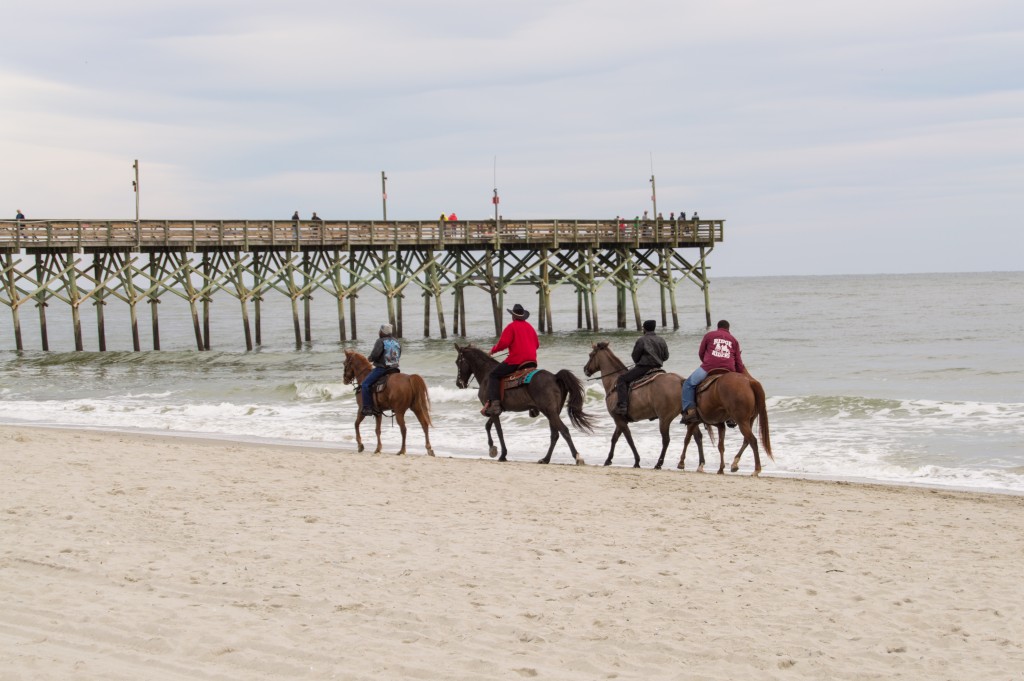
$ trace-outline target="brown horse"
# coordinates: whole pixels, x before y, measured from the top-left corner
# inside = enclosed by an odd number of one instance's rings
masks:
[[[554,448],[560,436],[565,440],[577,465],[584,465],[584,459],[577,451],[567,427],[561,419],[560,413],[568,400],[568,416],[574,427],[583,432],[592,432],[591,416],[583,411],[584,391],[582,383],[570,370],[563,369],[555,373],[545,370],[537,370],[530,382],[507,392],[501,401],[504,411],[529,411],[533,415],[541,414],[548,419],[551,434],[550,445],[546,456],[537,462],[546,464],[550,462]],[[487,385],[490,373],[499,363],[483,350],[470,345],[462,346],[455,344],[457,373],[456,383],[459,388],[467,388],[472,377],[479,383],[478,397],[483,405],[487,400]],[[507,451],[499,416],[489,416],[485,427],[491,458],[498,454],[491,433],[492,426],[496,430],[501,448],[499,461],[507,461]]]
[[[620,435],[624,435],[634,455],[634,468],[640,468],[640,458],[628,424],[630,420],[634,421],[658,419],[662,440],[661,454],[654,468],[661,469],[670,440],[669,429],[681,410],[680,392],[683,378],[673,373],[662,373],[648,383],[631,392],[627,418],[615,413],[617,398],[615,387],[617,379],[626,369],[625,364],[611,350],[608,343],[603,341],[593,345],[583,372],[589,377],[599,372],[606,392],[606,406],[615,423],[615,428],[611,441],[611,447],[604,465],[612,464],[615,447]]]
[[[434,456],[429,437],[429,428],[432,424],[430,417],[430,402],[427,387],[421,376],[414,374],[395,373],[389,375],[385,389],[375,395],[377,408],[381,411],[392,409],[401,431],[402,445],[398,455],[404,455],[406,451],[406,435],[405,412],[411,408],[423,428],[428,456]],[[366,357],[352,350],[345,350],[344,372],[343,379],[344,383],[354,383],[358,386],[372,370],[372,365]],[[359,453],[364,451],[359,426],[363,419],[361,391],[357,391],[358,414],[355,423],[356,434]],[[382,415],[375,414],[377,443],[375,453],[382,452],[381,435]]]
[[[753,431],[754,421],[759,421],[760,438],[768,457],[774,460],[771,449],[765,393],[761,384],[746,373],[728,372],[721,374],[706,390],[698,386],[697,401],[697,410],[702,422],[689,425],[687,431],[678,468],[684,469],[686,449],[692,436],[696,440],[699,456],[698,471],[702,471],[705,464],[702,445],[702,435],[699,429],[703,422],[711,436],[710,426],[716,426],[718,431],[718,448],[720,455],[719,474],[724,474],[724,443],[725,423],[730,420],[736,423],[744,439],[743,445],[732,462],[731,472],[738,471],[741,454],[748,446],[752,449],[755,461],[754,477],[758,476],[761,470],[758,443]]]

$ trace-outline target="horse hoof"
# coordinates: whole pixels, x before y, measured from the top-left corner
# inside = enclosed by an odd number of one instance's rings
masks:
[[[656,464],[653,468],[655,470],[661,470],[662,468],[662,464],[658,463],[660,464]]]
[[[685,467],[683,463],[679,463],[677,466],[677,469],[680,470],[685,470]]]
[[[732,473],[738,472],[739,468],[740,467],[735,465],[730,468],[730,472],[734,472]]]
[[[397,456],[402,456],[406,455],[406,451],[404,450],[402,450],[396,453]]]
[[[580,466],[585,466],[586,464],[582,456],[578,456],[575,462],[575,465]]]
[[[428,449],[427,452],[428,456],[433,457],[435,457],[435,454],[433,450],[432,449]]]
[[[498,462],[506,462],[507,460],[508,459],[504,456],[502,456],[497,459]]]
[[[633,467],[633,468],[637,469],[641,468],[641,465],[639,463],[635,463]]]
[[[705,472],[704,471],[704,465],[699,465],[696,472],[701,473]]]
[[[489,457],[492,458],[496,457],[498,454],[498,450],[496,446],[491,446],[489,450]]]
[[[610,466],[612,463],[612,459],[610,458],[606,460],[603,465],[606,466]]]
[[[361,444],[358,444],[358,449],[356,450],[360,453],[362,453],[363,452],[365,448],[363,444],[359,443]]]

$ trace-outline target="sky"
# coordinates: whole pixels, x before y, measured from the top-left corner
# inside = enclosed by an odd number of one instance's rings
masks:
[[[134,219],[133,162],[138,159],[142,219],[287,219],[295,211],[328,219],[378,219],[382,216],[381,171],[387,172],[388,219],[433,220],[443,211],[474,220],[493,216],[492,193],[498,188],[504,218],[608,218],[653,212],[651,177],[655,178],[657,210],[725,220],[725,237],[710,256],[711,276],[988,271],[1022,270],[1024,251],[1024,4],[1018,0],[809,0],[621,1],[525,0],[495,4],[475,1],[221,0],[18,0],[0,10],[6,30],[0,47],[0,210],[38,219]]]

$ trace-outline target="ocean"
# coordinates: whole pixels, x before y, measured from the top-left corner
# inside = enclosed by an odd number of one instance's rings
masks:
[[[712,321],[727,318],[742,345],[745,364],[766,388],[774,462],[762,456],[763,476],[865,481],[1024,494],[1024,272],[988,273],[711,278]],[[329,447],[354,450],[355,395],[341,379],[342,350],[349,346],[367,354],[385,315],[381,299],[368,294],[359,299],[359,341],[339,342],[335,302],[324,294],[313,299],[313,341],[295,345],[290,304],[283,296],[264,301],[262,346],[246,353],[238,303],[227,297],[213,300],[212,351],[197,352],[186,303],[168,299],[160,306],[161,351],[132,352],[127,310],[115,303],[106,307],[107,352],[97,352],[94,312],[82,310],[87,351],[75,353],[69,313],[56,303],[46,309],[51,351],[15,351],[10,314],[0,315],[0,423],[170,434],[305,445],[313,457]],[[422,338],[422,303],[418,297],[407,298],[402,369],[425,377],[433,405],[432,443],[438,456],[487,458],[487,446],[475,390],[456,388],[454,339]],[[604,463],[613,426],[604,408],[601,382],[585,380],[582,370],[593,341],[608,340],[619,357],[628,357],[637,332],[609,329],[593,332],[576,330],[576,297],[569,288],[556,291],[553,303],[556,333],[541,336],[540,366],[552,370],[569,368],[587,385],[586,411],[596,414],[597,430],[589,435],[573,431],[574,439],[587,464]],[[698,364],[697,347],[705,331],[702,295],[686,282],[678,288],[681,329],[660,329],[672,352],[666,369],[686,376]],[[511,461],[535,461],[545,454],[549,436],[546,420],[511,414],[502,417]],[[487,297],[468,291],[469,342],[489,348],[495,340]],[[652,467],[661,446],[655,422],[640,422],[632,426],[644,467]],[[685,429],[677,424],[661,476],[675,474]],[[26,348],[40,348],[34,309],[24,308],[21,319]],[[536,292],[523,286],[505,295],[506,308],[517,302],[536,312]],[[657,288],[642,291],[643,318],[661,318]],[[601,323],[614,322],[614,290],[601,290]],[[424,454],[422,432],[410,413],[409,454]],[[385,454],[398,450],[400,434],[386,419],[383,432]],[[151,346],[148,309],[139,309],[143,347]],[[620,440],[613,465],[632,466],[632,454]],[[727,464],[740,445],[737,430],[726,432]],[[556,446],[553,463],[572,463],[566,445]],[[705,440],[710,472],[717,469],[717,454]],[[738,474],[749,475],[754,463],[747,451]],[[373,449],[372,424],[364,422],[363,436]],[[686,465],[692,471],[697,453],[691,444]]]

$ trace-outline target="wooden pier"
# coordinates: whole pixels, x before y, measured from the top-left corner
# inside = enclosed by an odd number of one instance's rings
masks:
[[[261,343],[261,302],[275,292],[290,299],[296,344],[311,341],[310,300],[314,293],[325,292],[337,301],[338,339],[356,339],[356,297],[373,293],[383,296],[387,317],[399,336],[405,335],[402,305],[409,292],[418,291],[423,299],[423,334],[430,337],[432,316],[443,339],[449,335],[444,299],[452,294],[451,334],[466,336],[466,287],[476,287],[489,293],[496,334],[503,327],[504,297],[512,286],[532,286],[537,294],[537,330],[550,333],[556,327],[551,306],[551,292],[557,285],[573,286],[577,295],[576,329],[600,330],[596,292],[606,284],[616,288],[616,328],[641,327],[638,289],[649,280],[659,285],[662,325],[679,329],[678,284],[688,280],[702,292],[706,327],[711,325],[707,258],[723,237],[724,220],[688,220],[344,221],[143,220],[139,221],[0,221],[0,257],[4,258],[0,301],[11,310],[15,349],[23,350],[21,309],[29,304],[37,306],[42,349],[48,350],[46,307],[56,301],[70,306],[76,350],[84,350],[80,312],[88,304],[95,305],[99,350],[106,350],[103,307],[117,300],[128,306],[134,350],[141,350],[138,307],[149,305],[153,349],[160,349],[158,305],[163,297],[177,297],[189,305],[197,349],[210,350],[210,304],[215,294],[231,296],[241,307],[242,329],[248,350]]]

